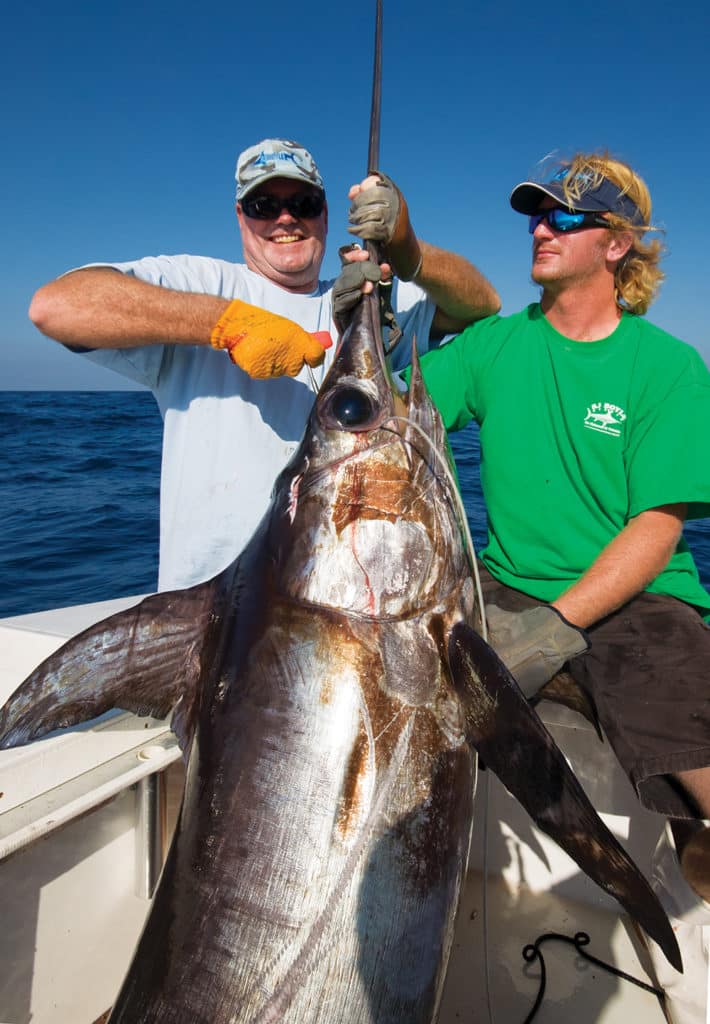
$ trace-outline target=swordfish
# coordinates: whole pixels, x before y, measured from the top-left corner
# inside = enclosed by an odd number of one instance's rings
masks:
[[[415,351],[409,394],[402,397],[392,382],[384,355],[377,299],[361,298],[312,410],[302,444],[275,484],[272,504],[240,558],[213,579],[188,590],[157,595],[84,631],[39,665],[0,711],[0,746],[17,746],[115,707],[171,719],[187,762],[185,791],[176,831],[145,927],[109,1020],[113,1024],[427,1024],[436,1020],[470,840],[477,752],[547,832],[657,940],[676,967],[681,961],[669,922],[644,878],[595,813],[561,754],[497,656],[476,631],[480,615],[441,421],[426,392]]]

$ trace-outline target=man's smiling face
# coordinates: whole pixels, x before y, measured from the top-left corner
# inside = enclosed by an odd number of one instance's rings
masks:
[[[238,202],[237,215],[241,232],[245,262],[250,269],[285,289],[299,293],[312,292],[317,286],[321,264],[324,256],[327,230],[327,204],[319,216],[314,218],[294,217],[284,206],[275,218],[264,220],[248,217]],[[253,196],[270,195],[284,200],[311,190],[302,182],[276,177],[254,191]]]

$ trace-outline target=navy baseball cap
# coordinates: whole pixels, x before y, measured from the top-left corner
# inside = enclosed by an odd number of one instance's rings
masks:
[[[521,182],[513,190],[510,196],[510,204],[515,211],[531,216],[537,212],[544,197],[550,197],[564,207],[575,212],[610,212],[625,218],[634,224],[641,225],[644,219],[638,207],[622,189],[608,178],[602,177],[598,184],[591,176],[581,175],[583,181],[588,180],[589,186],[580,190],[581,194],[572,205],[564,190],[563,183],[569,172],[569,166],[556,173],[550,181],[545,183],[530,181]]]

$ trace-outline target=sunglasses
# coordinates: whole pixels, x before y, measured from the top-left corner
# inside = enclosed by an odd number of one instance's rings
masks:
[[[246,197],[241,200],[241,208],[246,216],[253,219],[264,220],[276,219],[285,208],[295,219],[311,219],[320,216],[323,211],[325,203],[325,195],[318,193],[303,193],[284,198],[269,194],[264,194],[253,197]]]
[[[592,227],[609,227],[608,221],[600,214],[592,212],[574,213],[568,210],[559,208],[552,208],[538,213],[529,217],[529,233],[533,234],[538,225],[544,220],[552,230],[564,233]]]

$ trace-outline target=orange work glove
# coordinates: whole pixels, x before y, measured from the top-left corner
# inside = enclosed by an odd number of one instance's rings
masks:
[[[321,364],[325,356],[325,349],[333,345],[328,332],[309,333],[290,320],[239,300],[233,300],[213,328],[210,337],[210,344],[217,349],[226,349],[232,362],[239,366],[253,378],[263,379],[285,375],[296,376],[306,362],[313,367]]]

